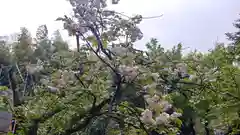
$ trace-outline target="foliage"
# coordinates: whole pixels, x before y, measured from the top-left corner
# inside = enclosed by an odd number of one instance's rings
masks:
[[[239,32],[240,26],[240,19],[237,19],[234,24],[234,27],[236,27],[238,31],[233,33],[226,33],[226,35],[228,38],[230,40],[234,42],[234,44],[239,44],[240,38],[240,30]]]
[[[0,45],[1,67],[1,86],[6,86],[12,90],[13,102],[0,101],[2,106],[13,113],[18,122],[18,134],[29,135],[97,135],[113,135],[117,134],[134,135],[173,135],[177,134],[186,135],[204,134],[209,135],[220,131],[226,134],[239,134],[240,106],[239,79],[240,70],[238,66],[240,48],[237,44],[226,46],[220,43],[211,51],[205,54],[196,51],[185,55],[182,54],[182,44],[178,44],[170,50],[166,50],[159,44],[157,39],[152,39],[146,44],[147,50],[143,51],[134,48],[133,43],[144,36],[137,25],[142,21],[143,17],[139,15],[128,17],[114,11],[106,10],[106,1],[98,0],[69,0],[73,8],[74,14],[73,18],[66,16],[57,18],[58,22],[63,20],[64,28],[68,31],[70,36],[76,36],[78,50],[70,50],[68,45],[63,39],[59,31],[54,32],[54,39],[49,39],[47,25],[40,25],[36,33],[36,39],[34,39],[26,28],[22,28],[17,42],[10,44],[3,41]],[[1,92],[5,92],[7,87],[0,87]],[[7,109],[8,104],[13,104],[13,108]],[[116,4],[120,1],[113,0],[111,4]]]

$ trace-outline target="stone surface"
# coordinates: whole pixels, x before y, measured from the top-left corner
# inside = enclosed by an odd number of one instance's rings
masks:
[[[4,111],[6,112],[2,111],[0,111],[0,133],[3,132],[8,132],[9,131],[9,127],[12,119],[12,114],[8,112]]]

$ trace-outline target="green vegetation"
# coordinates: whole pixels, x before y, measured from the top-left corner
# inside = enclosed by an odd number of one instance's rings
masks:
[[[240,51],[239,32],[226,35],[234,42],[229,45],[218,43],[213,50],[204,54],[197,51],[183,55],[181,43],[169,50],[165,50],[156,39],[152,39],[146,44],[147,50],[143,51],[134,48],[133,43],[143,37],[138,25],[144,18],[139,15],[132,17],[127,17],[113,11],[106,10],[106,3],[98,0],[91,2],[84,0],[70,0],[75,14],[74,19],[66,16],[57,18],[57,21],[62,21],[70,36],[76,37],[77,50],[70,50],[68,44],[63,40],[59,31],[54,32],[54,39],[49,39],[47,25],[41,25],[36,32],[36,38],[32,37],[27,28],[22,28],[15,43],[0,42],[1,83],[0,92],[12,90],[12,101],[6,102],[6,94],[2,94],[0,102],[1,109],[11,111],[18,124],[17,129],[17,135],[140,135],[211,135],[215,134],[234,135],[240,134],[240,71],[238,63]],[[119,2],[113,0],[113,5]],[[237,23],[236,28],[240,28]]]

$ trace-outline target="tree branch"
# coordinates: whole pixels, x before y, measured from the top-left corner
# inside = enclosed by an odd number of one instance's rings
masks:
[[[109,98],[102,101],[102,102],[93,108],[92,108],[85,113],[85,114],[75,117],[72,118],[70,123],[74,123],[77,125],[73,126],[69,127],[71,128],[67,128],[60,134],[58,135],[71,135],[71,134],[81,130],[85,128],[86,128],[86,127],[94,117],[102,115],[103,113],[100,112],[103,107],[108,103],[109,103],[110,99]],[[82,121],[79,125],[78,121],[82,119],[84,119],[83,122]]]

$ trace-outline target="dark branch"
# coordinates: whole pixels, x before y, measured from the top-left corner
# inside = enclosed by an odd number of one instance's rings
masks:
[[[93,118],[97,116],[99,116],[105,113],[101,113],[102,108],[108,103],[109,103],[110,99],[106,99],[104,100],[98,105],[93,108],[92,108],[84,114],[76,117],[73,117],[70,122],[71,123],[75,123],[75,124],[74,128],[72,125],[70,128],[66,128],[66,130],[62,133],[58,135],[69,135],[76,132],[80,131],[86,128],[92,119]],[[79,123],[77,123],[81,120],[83,120],[83,122]]]

